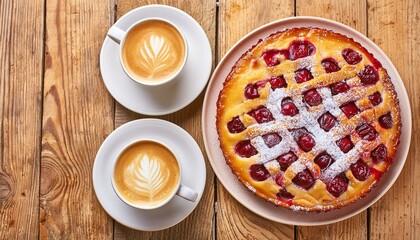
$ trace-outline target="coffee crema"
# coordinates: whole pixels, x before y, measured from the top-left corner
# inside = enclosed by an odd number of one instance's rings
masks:
[[[124,150],[120,155],[115,166],[113,178],[115,186],[120,194],[126,201],[138,206],[147,207],[151,207],[158,206],[172,195],[176,189],[180,180],[180,169],[177,161],[173,153],[164,146],[156,142],[146,140],[135,143]]]
[[[169,23],[158,20],[147,20],[134,27],[128,32],[122,47],[122,61],[127,70],[132,76],[138,80],[148,82],[158,82],[166,79],[175,74],[182,65],[186,54],[186,46],[183,38],[177,29]]]

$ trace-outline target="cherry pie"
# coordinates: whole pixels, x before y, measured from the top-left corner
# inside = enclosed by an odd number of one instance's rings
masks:
[[[363,47],[352,39],[337,33],[323,29],[313,28],[295,28],[275,33],[260,41],[239,58],[226,79],[217,103],[217,128],[221,147],[227,163],[240,181],[250,190],[261,198],[277,205],[295,210],[310,211],[325,211],[342,207],[363,197],[377,184],[392,162],[399,142],[401,124],[399,102],[393,85],[386,71],[378,60]]]

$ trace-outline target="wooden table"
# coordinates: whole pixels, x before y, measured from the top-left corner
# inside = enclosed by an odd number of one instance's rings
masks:
[[[34,239],[38,238],[81,239],[266,239],[420,239],[420,164],[414,163],[420,159],[420,85],[420,2],[416,0],[328,0],[283,0],[279,1],[257,0],[181,1],[171,0],[153,1],[131,0],[0,0],[0,209],[0,239]],[[233,44],[251,30],[268,22],[286,17],[308,15],[329,18],[351,26],[367,36],[380,46],[395,64],[406,86],[412,106],[413,120],[412,147],[404,169],[394,186],[380,201],[364,212],[348,220],[335,224],[319,227],[306,227],[290,226],[269,221],[254,214],[234,200],[215,177],[207,160],[207,183],[204,195],[195,211],[185,220],[172,228],[158,232],[145,232],[135,231],[121,225],[108,216],[98,202],[92,187],[92,167],[96,152],[103,141],[115,128],[129,121],[146,117],[129,111],[116,102],[106,90],[99,73],[99,51],[107,30],[116,20],[131,9],[150,3],[160,3],[178,7],[193,16],[205,30],[212,46],[215,61],[214,66]],[[194,137],[204,152],[200,121],[203,97],[203,92],[194,102],[180,112],[160,117],[180,125]]]

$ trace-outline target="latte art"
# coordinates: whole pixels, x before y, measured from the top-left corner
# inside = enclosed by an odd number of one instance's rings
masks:
[[[142,63],[139,63],[143,65],[149,70],[148,76],[153,77],[154,73],[158,73],[162,69],[163,69],[169,65],[169,59],[171,54],[170,47],[167,43],[163,37],[153,35],[149,37],[149,41],[145,41],[143,45],[140,49],[141,58],[138,60]]]
[[[148,206],[152,207],[160,204],[173,195],[177,188],[180,178],[180,169],[177,160],[171,151],[164,146],[156,142],[146,141],[140,141],[132,145],[123,151],[120,155],[115,166],[114,173],[114,184],[121,196],[127,201],[135,205]]]
[[[140,81],[155,82],[161,81],[175,74],[182,66],[186,53],[186,48],[185,43],[181,35],[176,28],[168,23],[158,20],[150,20],[143,22],[131,29],[127,35],[122,50],[122,59],[124,65],[130,74]]]
[[[147,155],[143,155],[142,157],[139,156],[133,161],[129,165],[124,174],[125,176],[127,186],[131,188],[140,196],[147,197],[151,200],[153,200],[155,196],[166,184],[169,179],[170,174],[169,170],[165,165],[163,161],[162,162],[157,159],[151,158]]]

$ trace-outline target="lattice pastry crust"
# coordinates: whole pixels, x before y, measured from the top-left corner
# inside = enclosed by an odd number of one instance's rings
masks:
[[[364,47],[346,36],[323,29],[313,28],[294,28],[273,34],[258,43],[241,56],[234,66],[225,81],[217,103],[217,128],[221,147],[227,163],[238,178],[246,187],[261,198],[277,205],[295,210],[312,211],[324,211],[341,207],[353,202],[366,194],[377,184],[392,162],[399,142],[401,124],[399,103],[394,87],[385,69]]]

